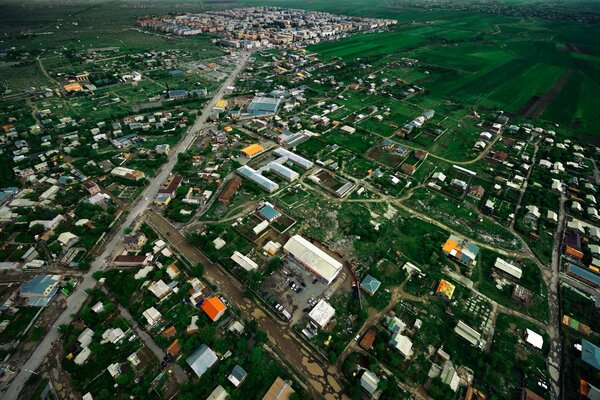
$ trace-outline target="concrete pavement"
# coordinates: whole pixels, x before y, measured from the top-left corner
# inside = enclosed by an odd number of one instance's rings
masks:
[[[133,224],[134,220],[145,211],[162,184],[171,173],[177,161],[177,156],[188,148],[194,140],[196,135],[205,124],[217,101],[221,99],[227,87],[232,85],[244,66],[251,54],[250,52],[240,53],[238,64],[232,73],[225,81],[219,90],[205,107],[203,111],[169,157],[167,163],[163,165],[156,177],[152,179],[140,196],[138,201],[118,229],[117,233],[108,241],[102,254],[94,260],[89,270],[73,294],[67,298],[65,311],[61,314],[26,362],[19,369],[17,374],[3,395],[3,399],[13,400],[17,399],[31,373],[27,371],[37,371],[45,358],[52,348],[52,344],[60,338],[58,327],[63,324],[69,324],[72,319],[71,315],[77,313],[87,297],[85,290],[96,286],[96,281],[93,277],[94,273],[105,268],[116,250],[122,243],[125,228]]]

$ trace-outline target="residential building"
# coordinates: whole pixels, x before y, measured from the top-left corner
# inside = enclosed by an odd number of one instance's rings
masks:
[[[186,363],[189,365],[196,375],[197,377],[201,377],[204,373],[218,361],[218,357],[206,344],[202,344],[199,348],[186,359]]]

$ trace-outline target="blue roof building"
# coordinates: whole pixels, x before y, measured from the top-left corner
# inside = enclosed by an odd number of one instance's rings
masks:
[[[360,285],[361,288],[371,295],[374,295],[375,293],[379,288],[381,284],[381,282],[372,276],[368,274],[364,278],[361,282]]]
[[[572,263],[568,263],[567,268],[567,274],[591,286],[596,287],[600,287],[600,276],[590,270],[580,267]]]
[[[20,288],[20,296],[26,298],[28,306],[43,307],[47,306],[52,297],[58,292],[58,284],[61,279],[61,275],[37,275],[29,281],[22,284]]]
[[[171,99],[183,99],[188,97],[188,93],[186,90],[182,90],[178,89],[180,90],[170,90],[168,93],[168,97]]]
[[[581,359],[586,363],[591,366],[598,371],[600,371],[600,347],[599,347],[584,339],[582,339],[582,352]]]
[[[259,215],[266,220],[270,222],[274,220],[280,216],[281,215],[270,203],[266,203],[263,207],[258,210]]]

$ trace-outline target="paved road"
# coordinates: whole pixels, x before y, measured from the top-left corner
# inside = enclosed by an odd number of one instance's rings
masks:
[[[204,277],[217,286],[219,291],[234,305],[242,310],[245,315],[256,320],[261,328],[267,333],[271,346],[283,356],[289,364],[294,366],[302,376],[314,398],[329,400],[344,398],[341,385],[344,379],[335,366],[331,365],[326,368],[327,362],[317,357],[296,339],[289,326],[264,313],[254,302],[246,297],[245,288],[235,279],[229,276],[213,263],[201,252],[186,240],[180,231],[164,218],[152,210],[148,210],[144,215],[144,221],[154,228],[174,248],[186,259],[193,264],[200,262],[204,265]]]
[[[31,373],[28,371],[37,371],[44,359],[50,351],[53,343],[61,338],[57,327],[63,324],[69,324],[72,320],[71,315],[77,313],[87,296],[85,290],[96,286],[96,281],[92,276],[94,272],[104,269],[112,258],[116,250],[122,243],[125,228],[132,225],[135,219],[145,211],[162,184],[170,174],[177,161],[178,154],[186,151],[206,122],[216,103],[222,96],[228,86],[232,85],[248,59],[251,53],[247,52],[240,54],[237,66],[199,116],[175,149],[154,179],[153,178],[140,196],[138,201],[120,226],[118,231],[106,245],[103,252],[93,263],[74,293],[66,301],[67,307],[47,333],[29,359],[21,368],[1,398],[10,400],[17,399]]]

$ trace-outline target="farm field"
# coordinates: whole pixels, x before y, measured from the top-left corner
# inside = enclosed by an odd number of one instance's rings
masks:
[[[588,38],[593,36],[573,24],[561,23],[556,27],[544,21],[496,16],[455,16],[450,13],[427,23],[399,24],[395,31],[350,37],[334,43],[325,42],[308,48],[326,58],[340,57],[344,60],[362,56],[376,63],[375,56],[411,57],[420,61],[415,71],[425,73],[418,80],[425,89],[429,100],[457,102],[465,106],[486,109],[501,109],[517,117],[533,117],[570,129],[570,134],[582,136],[591,142],[597,134],[595,128],[600,122],[600,115],[596,111],[600,104],[596,94],[600,88],[600,47]]]

